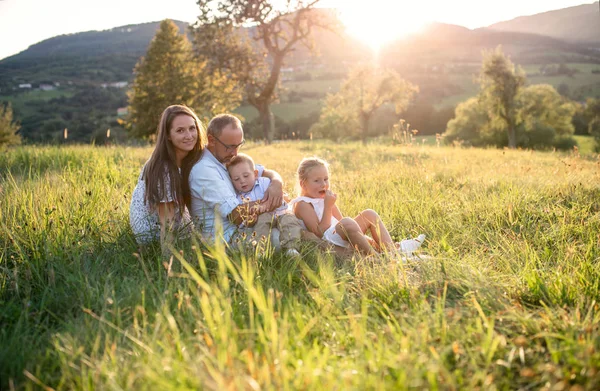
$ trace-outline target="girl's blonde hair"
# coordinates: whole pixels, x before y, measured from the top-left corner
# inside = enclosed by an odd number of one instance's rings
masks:
[[[297,185],[297,194],[300,195],[302,194],[302,183],[308,179],[309,172],[313,169],[317,167],[324,167],[327,169],[329,168],[329,164],[324,160],[320,158],[316,157],[309,157],[303,159],[300,163],[297,170],[297,176],[298,180]]]

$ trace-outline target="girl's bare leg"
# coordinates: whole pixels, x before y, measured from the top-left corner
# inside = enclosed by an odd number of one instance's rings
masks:
[[[376,247],[378,251],[383,251],[384,249],[391,250],[395,250],[396,246],[383,222],[375,210],[367,209],[357,215],[355,219],[354,219],[359,226],[363,234],[368,233],[369,232],[377,246]]]
[[[364,234],[361,228],[357,222],[351,218],[345,217],[336,225],[336,231],[343,239],[348,241],[351,245],[361,253],[365,255],[370,255],[376,253],[375,249],[371,246],[368,239]]]

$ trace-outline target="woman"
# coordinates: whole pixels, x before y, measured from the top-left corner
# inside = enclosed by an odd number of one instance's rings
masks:
[[[151,156],[144,166],[139,177],[137,185],[133,192],[130,208],[130,224],[138,243],[142,245],[159,240],[164,252],[167,248],[166,245],[172,241],[174,237],[181,234],[186,235],[190,233],[192,224],[187,205],[190,199],[188,179],[191,168],[200,158],[206,144],[207,138],[199,120],[193,111],[189,107],[178,105],[173,105],[166,108],[163,112],[158,126],[157,143]]]

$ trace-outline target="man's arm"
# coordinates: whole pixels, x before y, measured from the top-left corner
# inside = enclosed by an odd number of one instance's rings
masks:
[[[265,169],[261,175],[270,179],[271,183],[265,192],[265,195],[262,200],[263,206],[266,211],[272,211],[282,205],[283,199],[283,182],[281,177],[276,171],[270,170]]]
[[[228,176],[209,164],[201,164],[202,160],[192,170],[190,174],[190,188],[192,195],[192,216],[197,219],[204,219],[207,210],[214,211],[223,219],[227,218],[236,208],[240,206],[241,202],[237,196]],[[215,221],[209,220],[204,223],[212,227]]]

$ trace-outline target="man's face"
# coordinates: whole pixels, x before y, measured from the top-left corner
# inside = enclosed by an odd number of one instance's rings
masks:
[[[224,127],[221,133],[218,137],[211,135],[208,136],[208,149],[220,163],[225,164],[229,162],[232,158],[236,156],[243,141],[243,130],[232,124],[229,124]]]
[[[258,174],[258,170],[253,170],[248,163],[243,162],[232,167],[229,167],[229,171],[230,177],[235,189],[240,193],[245,193],[253,189]]]

